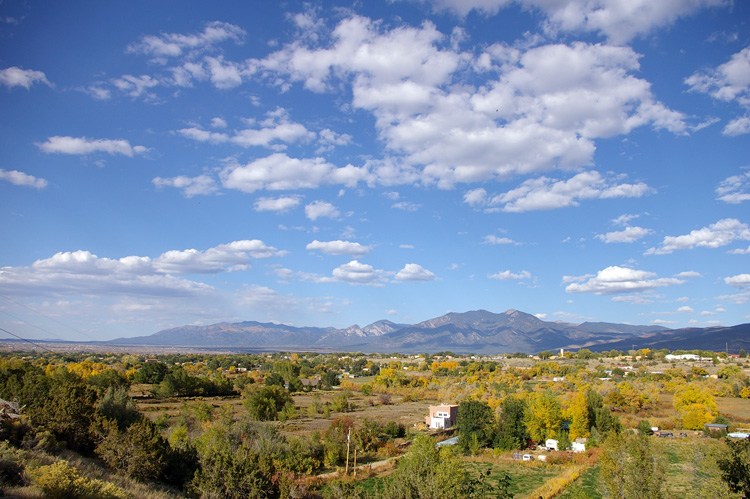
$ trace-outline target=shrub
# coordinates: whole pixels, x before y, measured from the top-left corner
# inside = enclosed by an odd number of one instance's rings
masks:
[[[94,479],[89,479],[80,475],[77,469],[69,465],[67,461],[59,461],[47,466],[41,466],[28,472],[34,484],[39,487],[47,498],[54,499],[123,499],[127,497],[124,491],[113,484]]]

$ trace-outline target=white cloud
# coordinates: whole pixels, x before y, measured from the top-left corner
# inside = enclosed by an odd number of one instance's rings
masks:
[[[750,106],[750,46],[731,56],[730,60],[714,69],[702,72],[697,72],[685,79],[685,83],[690,86],[690,90],[709,94],[716,99],[726,101],[736,100],[739,104],[745,107]]]
[[[733,276],[724,278],[725,283],[731,286],[739,288],[747,288],[750,284],[750,274],[741,274]]]
[[[720,183],[716,190],[719,200],[732,204],[738,204],[744,201],[750,200],[750,168],[743,173],[729,177]]]
[[[674,236],[665,236],[661,246],[657,248],[651,248],[643,254],[647,255],[658,254],[656,255],[670,254],[676,250],[691,249],[695,247],[702,247],[715,248],[727,245],[736,240],[750,240],[750,228],[745,224],[736,219],[723,219],[707,227],[691,231],[688,235]]]
[[[640,227],[628,227],[621,231],[610,232],[605,234],[599,234],[594,236],[606,243],[632,243],[640,239],[653,232],[652,230]]]
[[[196,195],[209,195],[218,192],[218,186],[215,179],[205,174],[194,177],[180,176],[168,178],[157,177],[151,180],[157,189],[168,187],[173,187],[182,190],[183,194],[186,198],[190,198]]]
[[[85,137],[54,136],[48,138],[46,142],[36,144],[44,153],[56,153],[63,154],[84,155],[99,152],[105,152],[111,154],[121,154],[130,157],[148,152],[149,149],[143,146],[131,146],[128,140],[120,139],[89,139]]]
[[[487,191],[483,188],[478,188],[466,192],[464,196],[464,202],[468,204],[473,207],[480,207],[485,205],[487,201]]]
[[[392,208],[393,208],[402,210],[412,212],[418,211],[421,206],[420,204],[403,201],[392,204]]]
[[[372,249],[368,246],[361,245],[360,243],[340,240],[328,241],[321,241],[315,240],[306,245],[306,249],[312,251],[317,250],[330,255],[347,255],[351,257],[360,257],[368,254]]]
[[[268,245],[259,240],[240,240],[201,251],[193,249],[168,251],[153,259],[147,256],[129,256],[118,259],[100,258],[88,251],[60,252],[47,259],[38,260],[28,267],[0,267],[0,289],[4,293],[46,295],[68,295],[72,293],[87,296],[107,295],[124,296],[195,296],[214,292],[214,288],[204,283],[176,277],[176,275],[195,274],[211,274],[248,268],[251,258],[268,258],[274,256],[282,256],[286,253]]]
[[[207,64],[211,82],[219,89],[230,89],[239,86],[242,82],[242,73],[245,69],[238,64],[233,62],[225,62],[222,56],[217,57],[206,57],[205,60]]]
[[[409,263],[404,266],[404,268],[397,272],[394,278],[396,281],[407,282],[418,282],[431,281],[436,278],[434,273],[417,264]]]
[[[536,315],[534,316],[541,320],[546,320],[547,318],[547,314],[545,313],[538,313],[533,315]]]
[[[517,242],[509,238],[505,237],[500,237],[493,235],[488,235],[484,237],[484,241],[486,244],[499,245],[514,244],[518,244]]]
[[[630,184],[622,183],[616,178],[603,178],[597,171],[588,171],[580,173],[565,181],[555,181],[546,177],[541,177],[524,181],[519,187],[505,193],[497,195],[486,201],[489,206],[502,205],[502,210],[508,212],[521,212],[537,210],[547,210],[579,205],[581,200],[590,199],[602,199],[622,197],[640,197],[652,191],[650,187],[643,183]]]
[[[504,270],[495,274],[488,275],[488,278],[492,279],[501,280],[521,280],[530,279],[531,275],[528,271],[524,270],[519,273],[514,273],[508,270]]]
[[[52,86],[43,72],[32,70],[24,70],[14,66],[1,70],[0,71],[0,84],[2,84],[9,88],[20,86],[29,89],[34,83],[43,83],[49,86]]]
[[[728,251],[729,254],[750,254],[750,246],[747,247],[749,248],[744,249],[740,248]]]
[[[684,271],[675,275],[675,277],[680,278],[689,278],[702,277],[702,276],[699,272],[695,271]]]
[[[551,0],[432,0],[436,8],[451,10],[462,16],[466,16],[471,10],[476,10],[486,15],[495,15],[500,9],[516,5],[527,9],[540,11],[547,17],[543,25],[551,35],[558,31],[575,33],[582,32],[596,32],[606,37],[616,44],[624,43],[635,37],[643,36],[658,28],[671,25],[680,18],[690,16],[707,7],[724,6],[730,4],[725,0],[663,0],[656,2],[645,0],[630,0],[626,3],[616,0],[571,0],[563,2]]]
[[[390,151],[401,157],[397,180],[388,169],[375,176],[379,183],[405,183],[415,180],[448,188],[459,182],[473,182],[556,169],[592,165],[595,139],[629,133],[632,129],[646,125],[682,134],[688,130],[684,115],[671,111],[655,100],[648,82],[637,77],[639,56],[631,48],[580,43],[539,46],[523,51],[495,45],[477,57],[487,63],[477,74],[477,87],[451,85],[457,71],[474,66],[474,56],[446,46],[451,41],[428,22],[419,27],[399,27],[389,31],[369,19],[355,16],[341,21],[333,31],[329,44],[317,42],[311,49],[304,40],[293,43],[261,60],[249,61],[249,69],[282,86],[298,81],[317,93],[332,88],[337,78],[352,86],[353,106],[374,113],[378,133]]]
[[[124,75],[119,78],[113,79],[110,81],[117,89],[134,99],[136,98],[143,97],[148,100],[153,100],[156,96],[148,90],[160,85],[159,80],[148,75],[135,76],[129,75]]]
[[[354,188],[360,181],[368,179],[369,175],[366,169],[349,165],[338,168],[321,158],[303,159],[292,158],[283,153],[276,153],[267,157],[257,159],[245,165],[233,163],[224,168],[220,175],[225,188],[234,189],[250,193],[263,189],[270,190],[288,190],[317,188],[322,185],[339,184]]]
[[[283,213],[297,207],[301,202],[299,197],[295,196],[282,196],[277,198],[262,197],[255,201],[254,206],[255,211],[273,211]]]
[[[673,278],[657,278],[656,273],[616,266],[610,266],[598,272],[596,276],[589,278],[584,282],[573,282],[564,289],[569,293],[593,293],[599,295],[620,294],[641,292],[684,283],[684,280]]]
[[[677,309],[677,312],[684,313],[690,313],[694,312],[694,309],[692,307],[688,306],[682,306]]]
[[[351,284],[369,285],[380,286],[386,281],[386,272],[374,269],[371,265],[361,263],[356,260],[353,260],[348,263],[341,265],[332,271],[333,280],[340,282],[345,282]]]
[[[210,126],[214,128],[222,129],[228,127],[227,122],[223,119],[219,117],[215,117],[213,118],[212,118]]]
[[[732,136],[732,137],[741,135],[750,134],[750,117],[746,116],[743,116],[730,121],[725,127],[722,132],[725,136]]]
[[[230,142],[245,148],[255,146],[272,147],[276,149],[284,148],[286,144],[302,141],[306,141],[315,138],[315,133],[307,130],[304,125],[290,121],[285,109],[280,108],[267,114],[267,118],[261,122],[261,127],[236,130],[231,134],[223,132],[216,132],[208,131],[196,126],[180,129],[175,132],[194,141],[218,144]],[[227,125],[225,121],[215,117],[211,123],[211,128],[225,128]]]
[[[176,57],[211,48],[217,44],[229,40],[233,40],[237,43],[241,43],[247,34],[241,27],[228,23],[215,21],[207,23],[201,33],[188,35],[175,33],[163,34],[158,36],[152,35],[143,36],[140,41],[128,46],[128,51],[132,53],[149,55],[160,61],[168,57]]]
[[[654,303],[654,298],[652,295],[644,294],[637,294],[639,295],[617,296],[613,297],[612,300],[613,302],[634,304],[641,305],[649,304]]]
[[[335,206],[330,203],[322,201],[315,201],[305,206],[305,214],[307,218],[314,221],[315,220],[322,217],[331,218],[336,218],[340,216],[340,213]]]
[[[7,170],[0,169],[0,180],[4,180],[14,185],[30,187],[38,189],[43,189],[49,184],[45,179],[36,177],[16,170],[5,171]]]

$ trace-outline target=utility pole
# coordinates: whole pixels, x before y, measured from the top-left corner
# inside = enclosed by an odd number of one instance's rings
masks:
[[[349,428],[347,435],[347,450],[346,461],[345,472],[345,476],[348,476],[349,460],[350,446],[351,428]]]

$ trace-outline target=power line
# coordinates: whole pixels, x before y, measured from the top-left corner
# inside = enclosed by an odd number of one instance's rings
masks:
[[[7,329],[0,328],[0,331],[2,331],[15,337],[21,340],[31,344],[37,347],[47,351],[51,353],[55,353],[54,351],[49,349],[30,340],[24,338],[16,334],[6,330]]]
[[[4,295],[0,295],[1,296],[10,302],[14,304],[25,308],[32,312],[41,316],[60,325],[69,329],[79,334],[88,338],[93,341],[98,341],[97,339],[80,330],[73,327],[43,313],[38,311],[23,303],[18,302]],[[40,329],[45,330],[38,326],[37,326]]]

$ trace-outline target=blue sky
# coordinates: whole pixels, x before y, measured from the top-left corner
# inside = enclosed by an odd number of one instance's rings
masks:
[[[142,335],[178,325],[252,320],[314,326],[366,325],[382,318],[410,324],[453,311],[519,309],[547,320],[620,322],[678,327],[739,324],[750,318],[750,3],[719,0],[398,0],[357,2],[1,2],[0,7],[0,228],[0,327],[24,337],[87,340]]]

